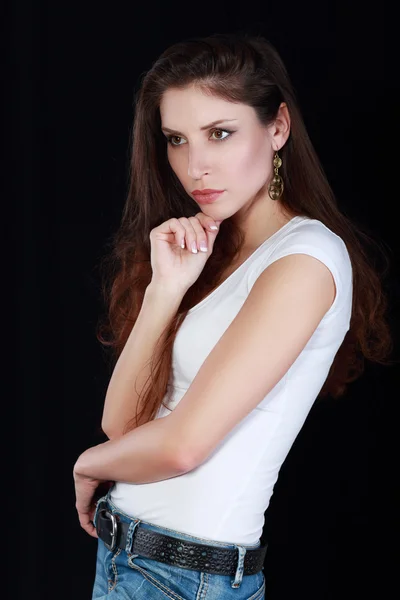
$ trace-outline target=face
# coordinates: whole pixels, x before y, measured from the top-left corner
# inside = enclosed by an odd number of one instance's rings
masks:
[[[160,104],[161,126],[163,133],[169,140],[167,151],[169,163],[185,190],[199,206],[199,210],[218,220],[223,220],[248,209],[255,199],[268,194],[267,186],[273,174],[273,154],[284,144],[289,133],[289,122],[284,120],[270,127],[263,127],[257,120],[255,110],[248,105],[232,103],[214,96],[206,95],[194,87],[189,87],[184,89],[169,89],[163,96]],[[225,190],[212,204],[199,204],[192,191],[204,189]],[[222,120],[217,124],[205,127],[217,120]]]

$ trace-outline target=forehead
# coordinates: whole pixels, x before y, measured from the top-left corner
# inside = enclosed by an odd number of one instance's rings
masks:
[[[183,89],[177,89],[173,88],[169,89],[164,93],[160,102],[160,114],[163,127],[175,128],[179,126],[190,125],[194,127],[200,127],[210,121],[220,119],[231,119],[235,118],[242,120],[251,118],[253,109],[245,104],[230,102],[219,97],[204,93],[198,88],[192,87],[188,87]]]

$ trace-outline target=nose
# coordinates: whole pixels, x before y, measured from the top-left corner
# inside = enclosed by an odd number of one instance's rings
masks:
[[[188,176],[194,180],[198,180],[202,178],[202,176],[209,173],[210,168],[206,159],[205,151],[197,151],[189,150],[188,163]]]

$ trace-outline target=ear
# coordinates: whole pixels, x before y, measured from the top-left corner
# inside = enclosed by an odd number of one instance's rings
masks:
[[[289,136],[290,132],[290,126],[291,122],[289,112],[286,103],[282,102],[278,110],[278,112],[274,122],[271,127],[270,132],[272,144],[275,151],[277,151],[283,147],[287,140]]]

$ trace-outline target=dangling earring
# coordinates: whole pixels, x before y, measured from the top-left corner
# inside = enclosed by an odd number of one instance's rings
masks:
[[[284,187],[284,183],[282,177],[278,173],[278,168],[282,165],[282,161],[277,152],[275,152],[274,161],[273,159],[274,169],[274,174],[273,178],[268,187],[268,193],[272,200],[278,200],[281,196],[283,192]]]

